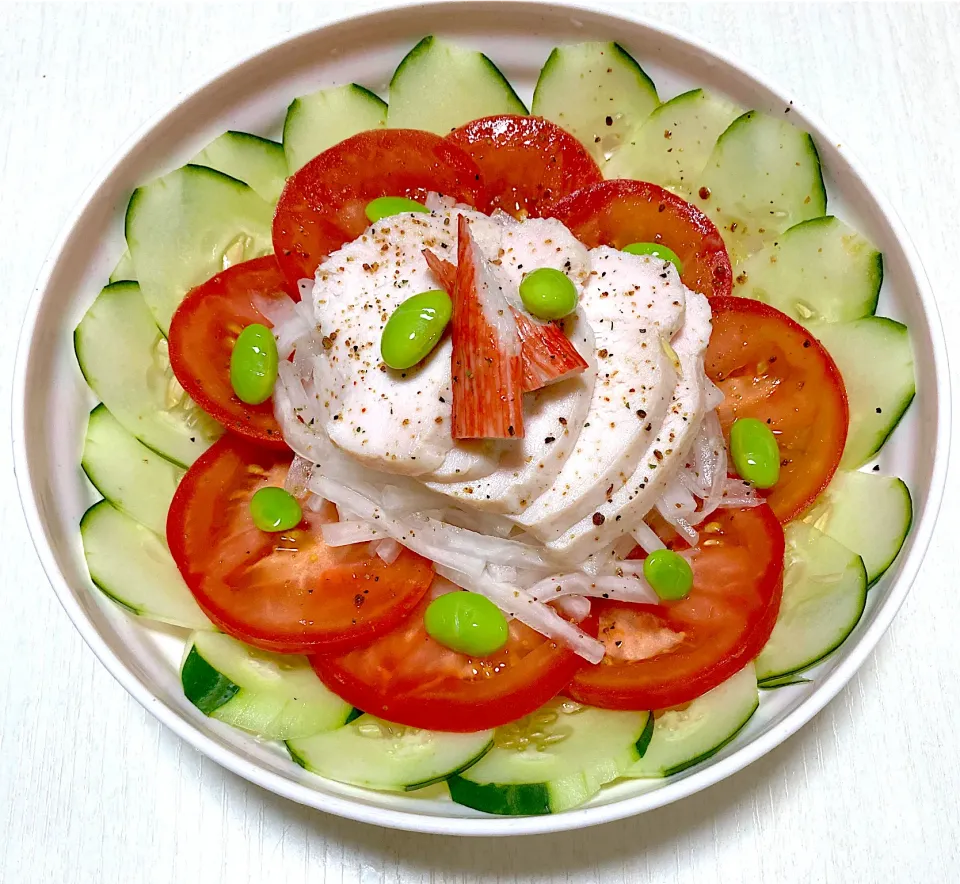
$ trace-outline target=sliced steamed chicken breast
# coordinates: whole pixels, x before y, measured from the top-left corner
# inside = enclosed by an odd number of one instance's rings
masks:
[[[315,314],[323,336],[323,351],[315,362],[314,383],[325,418],[322,429],[336,446],[369,467],[386,472],[416,476],[439,468],[453,447],[450,419],[451,385],[449,338],[445,339],[419,365],[405,371],[394,371],[381,363],[380,338],[389,316],[405,299],[438,286],[421,253],[425,247],[449,256],[456,253],[458,209],[439,212],[398,215],[373,224],[361,237],[330,255],[318,269],[314,292]],[[478,225],[493,225],[485,215],[466,213]]]
[[[549,488],[516,517],[516,522],[543,542],[553,540],[578,521],[591,514],[632,476],[640,457],[655,436],[669,404],[675,384],[674,367],[662,343],[671,339],[683,320],[686,291],[673,265],[647,256],[636,256],[605,247],[591,251],[591,273],[580,300],[580,309],[594,330],[597,350],[596,379],[587,415],[572,451]]]
[[[705,390],[703,358],[711,334],[711,314],[708,299],[698,293],[687,292],[684,326],[671,342],[680,365],[676,387],[669,407],[655,439],[649,445],[630,479],[595,508],[594,514],[583,519],[545,546],[560,559],[576,563],[599,551],[633,530],[654,505],[668,482],[685,462],[703,417]]]
[[[596,374],[591,367],[582,373],[525,395],[523,404],[525,431],[524,439],[504,442],[477,440],[458,442],[438,469],[422,477],[433,490],[477,508],[500,513],[517,513],[549,486],[571,451],[573,440],[587,413]],[[531,219],[521,223],[501,212],[492,216],[498,227],[473,225],[475,239],[499,277],[505,296],[518,310],[523,308],[517,291],[525,273],[545,266],[564,271],[580,291],[589,277],[589,253],[560,223],[552,219]],[[582,357],[591,363],[595,349],[593,331],[577,313],[562,321],[565,332]]]

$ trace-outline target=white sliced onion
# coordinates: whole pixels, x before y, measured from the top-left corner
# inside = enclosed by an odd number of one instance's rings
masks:
[[[643,578],[642,570],[638,573],[628,574],[624,576],[600,576],[592,577],[579,572],[550,576],[531,587],[527,592],[535,600],[547,602],[569,595],[581,595],[585,597],[596,597],[616,599],[621,601],[648,604],[660,604],[660,599]]]
[[[368,522],[359,520],[355,521],[341,521],[322,525],[321,530],[324,542],[327,546],[336,547],[382,539],[385,532]]]
[[[518,569],[512,566],[507,566],[492,564],[488,564],[486,571],[491,578],[501,583],[507,583],[513,585],[518,585]]]
[[[315,280],[310,278],[300,278],[297,283],[299,292],[301,297],[301,302],[309,302],[312,294],[315,283]]]
[[[295,455],[284,482],[284,489],[293,496],[298,498],[304,495],[314,467],[313,463],[299,455]]]
[[[562,597],[556,601],[555,607],[563,613],[571,620],[575,623],[580,623],[589,615],[591,608],[591,604],[590,600],[582,596],[576,595],[570,595]]]
[[[488,577],[474,578],[443,565],[437,565],[437,572],[461,587],[485,596],[506,614],[513,617],[546,637],[563,643],[576,653],[592,663],[598,663],[604,656],[604,645],[581,630],[575,625],[565,620],[551,607],[534,599],[526,592],[521,589],[498,583]]]
[[[632,537],[646,554],[665,548],[665,545],[645,521],[641,521],[632,532]]]
[[[312,512],[317,513],[321,512],[328,503],[324,498],[310,491],[307,496],[306,505],[305,503],[306,508]]]
[[[743,508],[761,505],[765,500],[755,492],[754,488],[742,480],[734,478],[726,478],[720,504],[724,508]]]
[[[397,541],[392,538],[385,538],[376,543],[376,554],[380,558],[388,565],[393,564],[399,556],[402,551],[402,547]]]

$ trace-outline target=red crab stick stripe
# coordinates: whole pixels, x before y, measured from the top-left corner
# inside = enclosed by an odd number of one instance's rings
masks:
[[[588,365],[561,328],[553,322],[539,323],[520,311],[513,310],[521,345],[522,387],[524,392],[532,391],[582,372]]]
[[[553,323],[539,323],[517,309],[510,307],[517,325],[521,349],[521,388],[523,392],[530,392],[583,371],[588,365],[559,326]],[[456,266],[425,248],[423,252],[425,260],[444,289],[452,296],[456,277]]]
[[[454,439],[493,438],[522,438],[524,433],[523,427],[520,346],[516,323],[500,288],[470,233],[468,220],[460,215],[458,226],[458,259],[453,297],[452,336],[452,434]]]

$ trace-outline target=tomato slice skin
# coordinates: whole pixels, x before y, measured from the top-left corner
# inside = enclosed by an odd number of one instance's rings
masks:
[[[603,181],[603,176],[597,163],[576,138],[555,124],[543,118],[508,114],[487,117],[475,120],[453,131],[447,138],[470,155],[480,168],[487,191],[490,212],[498,208],[516,217],[543,217],[553,204],[579,189]]]
[[[414,727],[453,732],[470,732],[500,726],[529,714],[565,689],[574,675],[586,662],[580,657],[515,620],[509,622],[510,637],[506,646],[494,655],[476,660],[440,645],[426,633],[422,620],[432,594],[428,595],[403,623],[368,646],[340,655],[315,656],[310,659],[317,674],[328,687],[356,707],[396,723]],[[590,618],[579,625],[588,632],[596,631]]]
[[[254,527],[248,502],[255,491],[268,485],[282,486],[292,457],[226,435],[196,461],[179,484],[167,517],[168,546],[188,586],[206,615],[224,632],[257,647],[281,653],[301,653],[341,651],[367,643],[402,621],[424,596],[434,576],[430,562],[405,549],[391,566],[369,551],[368,543],[330,549],[322,542],[320,529],[323,522],[337,521],[334,509],[315,514],[305,509],[302,522],[292,531],[268,534]]]
[[[810,332],[773,307],[747,298],[712,298],[713,328],[705,359],[706,374],[726,395],[717,411],[728,446],[730,425],[739,417],[754,417],[769,423],[780,447],[781,469],[779,483],[767,491],[759,491],[784,525],[808,508],[828,485],[840,462],[849,425],[849,412],[842,376],[828,353]]]
[[[276,209],[273,228],[274,249],[285,277],[294,286],[303,278],[313,278],[317,268],[327,255],[359,236],[369,225],[364,209],[372,199],[384,196],[402,196],[422,202],[431,190],[453,197],[458,201],[486,210],[486,198],[479,167],[463,150],[447,139],[425,131],[405,129],[378,129],[360,133],[344,140],[313,159],[287,180]]]
[[[767,505],[752,508],[719,511],[710,517],[702,537],[706,542],[693,560],[694,587],[685,599],[653,606],[599,600],[594,604],[599,621],[598,637],[606,644],[607,656],[599,664],[581,669],[566,692],[579,702],[611,709],[660,709],[687,703],[725,681],[758,655],[772,632],[779,610],[782,591],[784,541],[782,528]]]
[[[264,302],[278,302],[293,297],[274,257],[270,255],[232,266],[189,292],[173,316],[168,341],[171,366],[179,383],[197,404],[227,428],[254,442],[281,450],[288,450],[274,415],[272,399],[258,405],[245,404],[234,393],[230,379],[230,357],[236,337],[243,328],[253,323],[271,326],[256,304]]]
[[[687,287],[709,297],[729,295],[732,289],[732,273],[728,253],[718,230],[704,213],[678,196],[652,183],[626,179],[604,181],[583,189],[560,201],[550,210],[550,215],[562,221],[580,241],[590,248],[604,245],[619,249],[636,242],[662,243],[676,253],[683,265],[682,280]]]

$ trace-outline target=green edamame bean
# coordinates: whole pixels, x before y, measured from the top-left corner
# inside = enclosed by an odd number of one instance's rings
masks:
[[[679,274],[683,274],[683,265],[676,253],[667,247],[661,244],[653,243],[640,242],[625,246],[622,251],[636,255],[650,255],[673,263]]]
[[[547,267],[543,267],[527,273],[519,284],[519,293],[525,308],[533,315],[545,320],[561,319],[571,313],[577,308],[577,293],[575,285],[562,271]]]
[[[474,656],[487,656],[501,649],[507,642],[509,635],[509,627],[505,616],[493,603],[483,596],[468,591],[453,591],[440,596],[430,603],[424,614],[424,625],[428,634],[439,643],[457,652]]]
[[[780,471],[780,452],[775,436],[767,424],[757,418],[743,418],[733,421],[730,432],[730,449],[735,468],[740,477],[758,489],[767,489],[772,487],[778,482]]]
[[[689,562],[676,552],[668,549],[660,549],[649,554],[643,562],[643,574],[649,585],[662,600],[677,600],[685,598],[689,593],[693,584],[693,573]]]
[[[260,530],[268,532],[277,532],[289,530],[297,526],[302,518],[302,511],[299,502],[283,488],[270,486],[261,488],[251,497],[249,506],[253,522]]]
[[[398,214],[410,212],[416,212],[429,213],[429,209],[420,202],[404,197],[392,197],[386,196],[377,198],[368,203],[365,209],[366,217],[373,223]]]
[[[270,329],[260,323],[254,323],[243,329],[233,345],[230,362],[230,378],[233,389],[239,399],[248,404],[261,404],[271,397],[277,377],[278,357],[276,342]]]
[[[448,294],[441,290],[432,290],[411,297],[399,305],[388,319],[381,336],[381,355],[385,364],[391,368],[401,370],[414,366],[428,355],[438,343],[451,317],[453,305]]]

